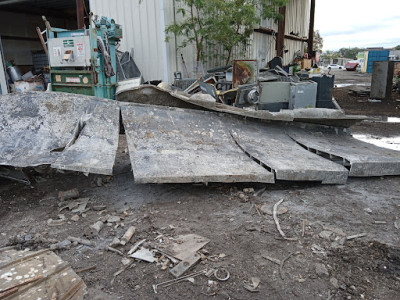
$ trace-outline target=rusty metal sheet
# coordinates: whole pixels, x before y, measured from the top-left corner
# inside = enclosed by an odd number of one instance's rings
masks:
[[[400,151],[386,149],[367,143],[358,140],[349,135],[314,131],[312,132],[299,129],[291,129],[288,134],[297,142],[316,154],[340,163],[350,168],[349,176],[364,177],[371,176],[400,175]]]
[[[201,182],[261,182],[270,183],[274,182],[273,174],[249,158],[235,143],[223,123],[224,116],[216,113],[194,110],[126,103],[125,105],[121,105],[121,110],[135,182],[140,183],[178,183]]]
[[[118,103],[111,101],[88,96],[63,93],[47,92],[30,92],[5,95],[0,97],[0,133],[0,165],[5,165],[17,167],[25,167],[49,164],[56,168],[92,173],[111,174],[117,150],[119,134],[119,108]]]
[[[32,251],[20,251],[12,250],[0,250],[0,272],[1,276],[0,283],[0,299],[35,299],[68,299],[75,300],[82,299],[86,290],[86,286],[82,279],[73,271],[69,264],[65,262],[59,257],[49,250]]]
[[[284,126],[276,126],[269,124],[262,124],[254,122],[244,122],[235,126],[231,126],[231,132],[238,145],[249,155],[271,169],[274,173],[277,180],[299,181],[319,181],[325,184],[343,184],[347,182],[348,170],[343,166],[321,157],[306,150],[295,142],[286,134]]]

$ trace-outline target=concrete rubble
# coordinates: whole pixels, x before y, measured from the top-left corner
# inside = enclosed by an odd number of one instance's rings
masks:
[[[346,116],[341,110],[323,109],[298,109],[273,113],[266,111],[249,111],[206,100],[195,100],[172,92],[164,104],[176,107],[101,100],[93,97],[59,93],[31,93],[2,96],[0,106],[3,112],[0,125],[3,133],[0,137],[0,165],[10,167],[25,167],[47,165],[57,169],[111,175],[116,155],[119,136],[120,111],[128,143],[129,154],[135,183],[241,182],[273,183],[277,180],[294,181],[316,181],[325,184],[344,184],[349,176],[379,176],[400,174],[400,155],[398,151],[384,149],[353,139],[346,127],[363,117]],[[155,103],[165,96],[166,91],[153,87],[142,87],[132,92],[156,94]],[[326,127],[326,123],[341,124],[341,127]],[[83,211],[85,207],[83,203],[76,211]]]

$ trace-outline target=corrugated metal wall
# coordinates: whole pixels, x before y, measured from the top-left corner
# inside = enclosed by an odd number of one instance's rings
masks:
[[[293,33],[298,35],[298,37],[308,37],[309,24],[310,12],[310,0],[290,0],[286,8],[285,34]],[[298,50],[304,55],[304,49],[308,43],[304,42],[285,39],[284,45],[286,50],[289,51],[283,55],[283,60],[284,64],[289,64],[292,60]]]
[[[90,0],[90,9],[96,15],[110,17],[114,19],[116,23],[122,25],[123,35],[120,48],[121,51],[133,51],[135,61],[144,76],[145,80],[156,79],[166,79],[168,70],[166,62],[167,51],[164,39],[164,10],[163,12],[164,0],[146,0],[139,4],[139,0],[120,0],[116,1],[102,0]]]
[[[171,37],[168,43],[165,43],[165,35],[164,30],[167,25],[180,20],[181,16],[174,13],[178,8],[182,7],[182,3],[171,0],[146,0],[139,4],[139,0],[120,0],[116,1],[100,0],[90,0],[90,9],[96,14],[114,18],[117,23],[123,26],[123,36],[120,49],[126,51],[134,50],[134,59],[141,70],[146,80],[155,79],[160,79],[173,82],[173,72],[178,70],[185,74],[181,54],[186,62],[186,68],[190,73],[196,60],[196,51],[194,45],[189,45],[184,48],[176,48],[183,39]],[[274,36],[258,33],[254,33],[248,45],[236,47],[233,52],[233,59],[257,59],[261,68],[276,55]],[[286,10],[286,33],[288,34],[292,31],[302,37],[308,35],[310,0],[290,0]],[[285,39],[285,46],[288,51],[284,56],[284,63],[288,64],[299,49],[303,53],[304,43]],[[219,57],[223,51],[220,47],[210,47],[205,50],[210,53],[215,52],[216,56],[204,63],[204,69],[225,65],[225,61]],[[277,24],[272,20],[263,20],[260,26],[277,31]]]

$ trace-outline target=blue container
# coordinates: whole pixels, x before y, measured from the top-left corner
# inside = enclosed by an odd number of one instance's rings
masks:
[[[366,71],[368,73],[372,73],[373,66],[373,62],[376,61],[387,61],[389,58],[389,50],[372,50],[368,52],[367,68]]]

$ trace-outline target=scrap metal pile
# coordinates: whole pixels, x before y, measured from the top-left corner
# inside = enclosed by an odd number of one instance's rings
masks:
[[[294,74],[290,74],[282,68],[282,64],[271,61],[269,69],[258,69],[257,60],[234,60],[233,66],[228,66],[209,70],[199,79],[181,79],[181,72],[176,72],[173,88],[180,90],[192,95],[201,92],[212,96],[216,102],[243,108],[257,110],[267,110],[271,112],[277,112],[283,109],[312,108],[320,108],[341,109],[332,98],[332,92],[334,84],[334,76],[321,73],[318,68],[301,71]]]
[[[337,110],[312,109],[294,110],[290,113],[261,111],[249,111],[210,101],[205,97],[190,97],[148,86],[144,86],[130,92],[129,97],[149,97],[155,101],[164,99],[167,106],[113,101],[109,101],[89,96],[50,92],[34,92],[1,96],[0,107],[2,114],[0,118],[0,169],[14,167],[20,168],[49,165],[53,168],[91,173],[111,175],[117,151],[119,136],[120,112],[126,135],[134,179],[138,183],[236,182],[256,182],[273,183],[278,180],[301,181],[315,181],[327,184],[344,184],[349,176],[369,176],[400,175],[400,152],[377,147],[352,138],[347,127],[361,118],[347,115]],[[325,126],[331,124],[341,127]]]

